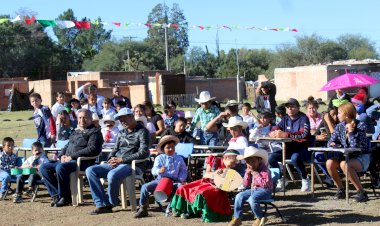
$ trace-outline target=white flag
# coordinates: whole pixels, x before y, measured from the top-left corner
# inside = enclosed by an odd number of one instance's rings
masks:
[[[59,20],[56,21],[58,27],[63,29],[66,28],[70,28],[75,27],[75,25],[73,21],[71,21],[63,20],[65,21]]]
[[[9,20],[13,23],[19,21],[21,21],[21,18],[19,14],[17,17],[11,20]]]

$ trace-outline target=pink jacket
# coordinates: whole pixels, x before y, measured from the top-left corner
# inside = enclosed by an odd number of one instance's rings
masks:
[[[271,177],[271,173],[267,166],[265,164],[261,164],[258,171],[255,175],[253,179],[253,177],[252,173],[245,173],[243,184],[246,188],[251,187],[252,189],[261,188],[272,190],[273,189],[273,185]],[[248,166],[247,164],[247,168],[250,168],[249,164]]]

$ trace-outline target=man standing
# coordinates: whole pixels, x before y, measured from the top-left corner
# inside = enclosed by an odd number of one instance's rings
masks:
[[[78,127],[69,138],[69,142],[62,150],[59,156],[59,161],[50,161],[41,165],[40,167],[40,171],[43,177],[49,193],[53,200],[51,204],[52,207],[61,207],[71,203],[70,178],[70,173],[77,171],[77,157],[87,157],[96,156],[100,154],[103,142],[101,131],[92,124],[92,113],[86,109],[80,109],[78,112]],[[93,165],[96,159],[83,162],[83,170],[88,166]]]
[[[148,130],[141,124],[136,122],[132,110],[128,108],[122,108],[115,117],[115,119],[120,121],[124,129],[120,131],[113,151],[109,155],[107,164],[96,165],[89,167],[86,171],[86,175],[89,181],[92,197],[96,205],[96,209],[90,212],[91,215],[95,215],[103,213],[108,213],[112,212],[112,208],[118,204],[118,199],[121,181],[132,174],[131,164],[133,160],[144,159],[149,156],[149,151],[150,135]],[[103,186],[100,180],[102,178],[107,178],[108,184],[108,198],[105,193]]]
[[[121,95],[120,90],[118,86],[114,86],[116,87],[113,87],[113,98],[111,100],[112,102],[112,106],[116,109],[116,105],[118,102],[119,101],[124,101],[126,103],[126,107],[128,108],[132,108],[131,104],[130,99],[126,97]]]

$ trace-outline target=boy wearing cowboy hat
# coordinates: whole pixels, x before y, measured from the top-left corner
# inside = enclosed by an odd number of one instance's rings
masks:
[[[156,179],[150,182],[146,183],[141,187],[140,203],[140,208],[134,217],[137,218],[148,217],[149,193],[153,193],[162,178],[170,178],[173,182],[173,191],[175,191],[179,186],[183,184],[186,179],[187,175],[187,167],[182,157],[182,156],[176,154],[175,150],[175,146],[179,143],[179,139],[177,137],[170,135],[166,135],[161,138],[156,148],[158,152],[165,152],[155,159],[153,167],[151,171],[156,178]]]
[[[199,96],[199,99],[195,98],[195,101],[199,103],[202,106],[197,109],[195,113],[190,127],[190,131],[193,131],[197,123],[200,122],[200,136],[201,144],[209,145],[211,146],[215,146],[218,140],[217,129],[207,130],[206,125],[220,114],[220,110],[216,106],[211,104],[211,101],[215,99],[215,97],[211,97],[210,93],[207,91],[202,91]]]
[[[242,224],[241,217],[242,217],[243,209],[244,202],[248,201],[252,211],[257,219],[253,222],[253,226],[259,226],[264,225],[267,219],[263,216],[263,212],[261,208],[259,200],[263,200],[270,199],[272,192],[273,188],[273,184],[271,178],[271,174],[267,166],[268,162],[268,155],[267,151],[250,146],[246,148],[244,152],[244,156],[239,156],[238,159],[241,160],[245,159],[247,166],[246,172],[245,174],[243,184],[246,188],[251,188],[241,192],[237,195],[235,199],[234,210],[234,214],[233,219],[229,222],[228,226],[237,226]]]
[[[115,126],[116,122],[113,116],[111,115],[106,115],[100,122],[100,124],[102,128],[101,130],[103,137],[105,143],[115,143],[117,139],[117,137],[119,130],[117,126]]]

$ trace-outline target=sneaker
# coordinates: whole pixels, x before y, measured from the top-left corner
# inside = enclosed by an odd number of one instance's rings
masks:
[[[335,200],[341,199],[345,199],[345,190],[343,189],[338,189],[336,193],[333,198]]]
[[[111,205],[106,206],[97,208],[89,213],[91,215],[97,215],[106,213],[110,213],[114,212],[112,210],[113,206]]]
[[[134,216],[134,218],[140,218],[147,217],[148,215],[147,207],[140,207],[139,209]]]
[[[360,191],[357,191],[357,193],[354,197],[354,201],[357,202],[364,202],[368,201],[368,196],[366,192],[367,191],[362,190],[358,190]]]
[[[232,219],[228,224],[228,226],[238,226],[242,224],[242,222],[240,218],[233,217]]]
[[[265,217],[260,218],[262,219],[256,219],[252,225],[253,226],[264,226],[267,221],[267,218]]]
[[[310,192],[310,182],[309,178],[305,179],[302,179],[302,183],[301,192]]]
[[[22,202],[22,198],[21,194],[14,194],[13,197],[13,203],[21,203]]]
[[[189,219],[190,217],[191,216],[187,213],[182,213],[181,216],[182,219]]]
[[[280,192],[284,190],[287,185],[289,184],[289,181],[286,177],[285,180],[285,184],[284,186],[282,178],[280,178],[277,183],[276,190],[276,192]]]
[[[28,196],[26,197],[32,198],[34,194],[34,189],[32,188],[28,188],[27,190],[23,192],[23,195]]]

